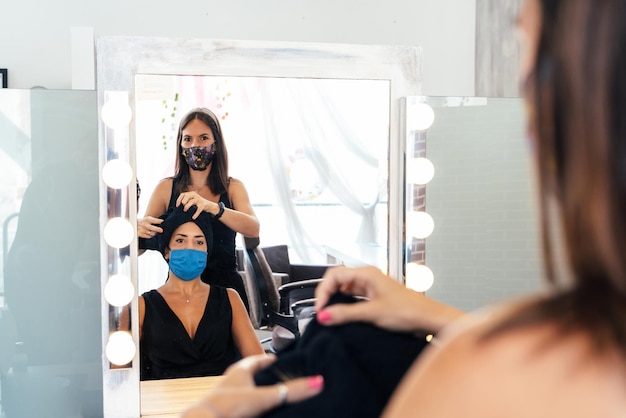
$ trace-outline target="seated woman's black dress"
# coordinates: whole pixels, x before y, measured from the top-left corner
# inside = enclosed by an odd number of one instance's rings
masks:
[[[226,368],[236,360],[236,352],[232,335],[232,311],[226,288],[211,286],[206,308],[197,329],[195,336],[192,340],[181,322],[157,290],[152,290],[143,294],[145,302],[145,314],[140,345],[141,359],[141,380],[162,379],[218,375],[223,374]]]

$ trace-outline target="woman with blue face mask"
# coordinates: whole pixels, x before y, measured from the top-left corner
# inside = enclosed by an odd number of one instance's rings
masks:
[[[207,108],[194,108],[184,115],[180,122],[177,137],[177,153],[174,176],[163,179],[159,182],[150,198],[144,218],[138,220],[138,238],[149,239],[163,233],[160,216],[175,207],[182,207],[186,211],[195,206],[191,213],[195,219],[202,213],[212,215],[213,241],[213,250],[201,275],[204,282],[236,289],[247,307],[248,302],[243,281],[237,270],[235,248],[235,238],[237,233],[250,237],[258,237],[260,226],[250,202],[246,188],[240,180],[230,177],[228,173],[228,156],[226,146],[219,121],[216,115]]]
[[[186,212],[180,206],[161,222],[163,232],[150,243],[151,247],[159,250],[169,265],[168,279],[161,287],[143,294],[139,299],[139,314],[141,349],[141,380],[214,375],[219,375],[240,356],[244,357],[264,352],[251,324],[245,307],[238,293],[231,289],[205,283],[200,279],[211,251],[213,234],[210,215],[202,212],[196,220],[192,218],[195,208]]]

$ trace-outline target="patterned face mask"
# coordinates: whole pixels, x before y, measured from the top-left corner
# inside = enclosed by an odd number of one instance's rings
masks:
[[[189,166],[194,170],[202,171],[207,169],[208,165],[212,162],[215,152],[214,147],[215,143],[209,146],[199,147],[182,148],[181,153],[186,160]]]

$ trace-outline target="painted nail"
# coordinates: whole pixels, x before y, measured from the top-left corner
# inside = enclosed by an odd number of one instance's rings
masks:
[[[311,389],[319,389],[323,388],[324,384],[324,379],[322,375],[315,375],[317,376],[313,376],[308,379],[308,387]]]
[[[318,312],[316,317],[317,317],[318,322],[324,324],[324,323],[328,323],[332,318],[332,317],[329,311],[325,310],[322,310]]]

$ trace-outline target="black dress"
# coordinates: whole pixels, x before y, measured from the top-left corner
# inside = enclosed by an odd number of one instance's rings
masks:
[[[205,310],[192,340],[182,323],[157,290],[152,290],[143,294],[145,302],[145,314],[140,345],[141,359],[141,380],[220,375],[238,358],[232,335],[232,311],[226,288],[212,285]]]
[[[242,277],[237,271],[237,264],[235,250],[235,242],[236,232],[231,229],[218,220],[212,219],[213,237],[213,244],[212,251],[207,261],[207,266],[203,272],[201,277],[203,282],[214,285],[235,289],[239,294],[247,310],[248,310],[248,300]],[[171,198],[167,210],[175,208],[177,199],[179,195],[175,192],[177,183],[173,178]],[[224,203],[227,208],[231,209],[233,208],[227,193],[223,193],[220,197],[219,201]]]

